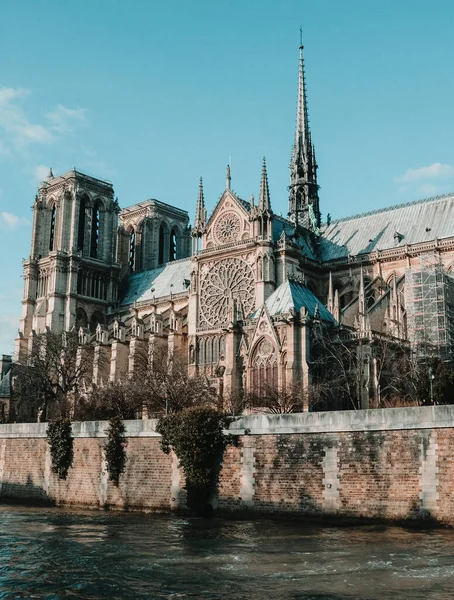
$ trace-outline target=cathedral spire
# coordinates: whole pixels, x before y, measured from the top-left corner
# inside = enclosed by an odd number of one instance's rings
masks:
[[[305,72],[303,55],[302,32],[300,28],[298,91],[295,137],[290,167],[291,173],[290,177],[289,216],[295,223],[303,226],[317,233],[321,221],[319,208],[318,187],[317,182],[315,156],[309,125]]]
[[[259,210],[264,211],[271,211],[271,206],[269,190],[267,172],[266,165],[266,161],[265,157],[263,157],[261,182],[260,189],[259,205],[258,203]]]
[[[292,162],[307,162],[310,155],[310,137],[306,88],[303,52],[304,47],[302,41],[302,30],[300,27],[299,65],[298,84],[297,115],[296,122],[295,140],[293,152]]]
[[[206,223],[206,211],[204,202],[203,183],[202,177],[200,177],[199,189],[196,210],[194,225],[194,229],[201,230],[205,227]]]

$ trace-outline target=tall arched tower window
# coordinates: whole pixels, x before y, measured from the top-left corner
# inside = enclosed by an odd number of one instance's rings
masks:
[[[54,250],[55,239],[56,217],[56,206],[54,205],[52,209],[51,216],[50,230],[49,245],[49,249],[50,251]]]
[[[159,243],[158,260],[158,264],[161,265],[164,263],[164,252],[165,236],[165,232],[164,225],[161,223],[159,230]]]
[[[278,375],[277,352],[272,342],[267,338],[263,338],[259,343],[254,353],[251,368],[251,387],[250,391],[257,396],[263,398],[276,393],[278,385]]]
[[[132,273],[135,269],[135,232],[133,229],[130,234],[129,243],[129,269]]]
[[[173,261],[177,259],[177,238],[176,233],[174,229],[172,229],[170,236],[169,260],[169,261]]]
[[[78,235],[77,242],[77,251],[83,251],[84,245],[85,232],[85,228],[86,214],[85,215],[86,207],[86,198],[84,197],[80,200],[79,209]]]
[[[91,243],[90,256],[94,258],[98,258],[98,253],[100,233],[100,206],[99,202],[95,202],[92,213]]]

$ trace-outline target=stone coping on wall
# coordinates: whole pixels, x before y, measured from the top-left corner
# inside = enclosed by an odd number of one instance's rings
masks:
[[[355,431],[375,431],[421,429],[454,428],[454,405],[439,406],[377,409],[350,411],[315,412],[281,415],[261,414],[238,417],[231,423],[228,433],[236,435],[261,435],[350,432]],[[0,438],[46,438],[47,423],[20,423],[18,424],[0,424]],[[72,423],[73,435],[77,438],[105,437],[109,421],[88,421]],[[156,432],[157,420],[153,419],[125,421],[127,437],[160,437]]]
[[[46,437],[47,423],[19,423],[15,424],[0,424],[0,438],[42,438]],[[108,421],[88,421],[84,422],[72,422],[73,437],[78,438],[101,438],[106,437],[106,431],[109,425]],[[126,428],[126,437],[161,437],[155,430],[157,425],[157,419],[131,420],[124,421]]]
[[[361,431],[374,431],[424,429],[449,428],[454,428],[454,405],[415,407],[322,412],[312,412],[283,415],[258,414],[239,417],[230,425],[229,433],[240,435],[293,434],[314,433],[331,433]]]

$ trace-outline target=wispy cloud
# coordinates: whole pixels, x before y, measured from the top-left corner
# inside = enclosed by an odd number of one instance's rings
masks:
[[[76,126],[86,123],[86,109],[80,108],[73,109],[64,107],[63,105],[59,104],[54,111],[47,113],[46,117],[52,124],[52,129],[59,133],[73,133]]]
[[[27,117],[21,105],[22,101],[29,95],[29,91],[22,88],[12,88],[2,87],[0,90],[0,129],[3,133],[2,138],[2,144],[0,149],[4,153],[10,153],[12,148],[21,149],[31,143],[44,143],[49,142],[52,138],[52,134],[50,130],[43,125],[31,122]]]
[[[29,225],[29,221],[26,218],[18,216],[12,213],[4,211],[0,211],[0,229],[5,229],[14,230],[23,225]]]
[[[36,179],[36,180],[40,182],[46,179],[49,173],[49,167],[44,165],[39,165],[34,168],[33,172]]]
[[[14,151],[21,150],[33,144],[46,144],[54,141],[63,135],[72,134],[78,126],[86,123],[86,109],[80,108],[69,108],[58,104],[54,110],[48,112],[42,123],[33,122],[28,116],[24,106],[25,101],[30,95],[30,91],[24,88],[18,88],[0,87],[0,157],[11,155]]]
[[[448,179],[454,176],[454,167],[448,164],[444,164],[437,162],[430,165],[417,168],[410,168],[403,174],[394,178],[396,183],[411,183],[430,180]]]

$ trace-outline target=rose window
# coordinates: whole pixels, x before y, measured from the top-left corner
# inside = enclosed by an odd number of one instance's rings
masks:
[[[231,258],[220,261],[211,268],[202,281],[200,292],[200,326],[215,328],[227,325],[231,319],[234,310],[240,315],[246,318],[253,312],[255,303],[255,288],[252,270],[246,262],[237,258]]]
[[[228,212],[221,216],[217,221],[215,225],[215,236],[218,243],[223,244],[230,243],[238,240],[240,235],[241,223],[239,216],[233,212]]]

